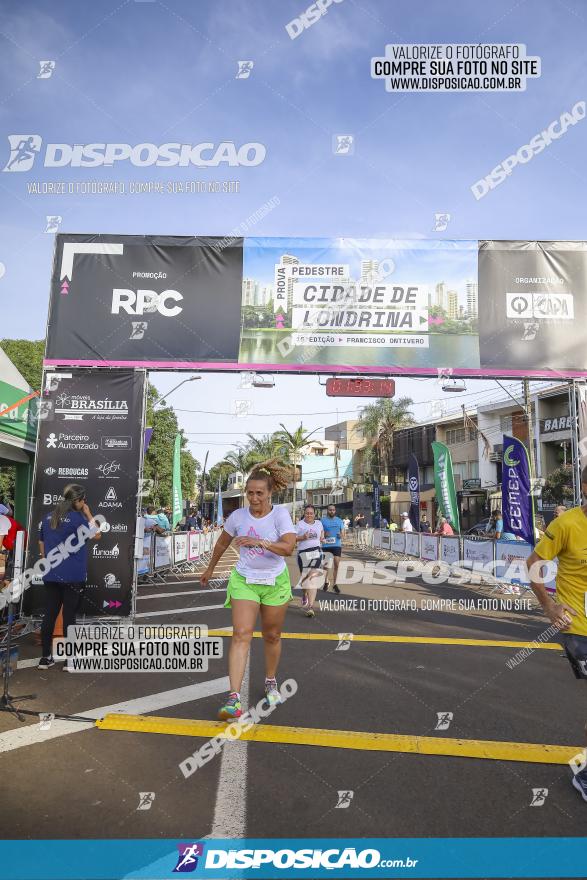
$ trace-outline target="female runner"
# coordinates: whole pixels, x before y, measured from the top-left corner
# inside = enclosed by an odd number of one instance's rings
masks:
[[[324,574],[322,568],[324,557],[321,547],[324,536],[324,531],[320,520],[316,520],[315,509],[313,505],[309,504],[304,509],[304,518],[296,525],[296,539],[298,547],[298,565],[302,576],[299,583],[303,590],[302,607],[306,609],[306,617],[315,617],[313,606],[317,591],[324,581]]]
[[[291,471],[273,459],[255,465],[247,479],[245,489],[249,506],[234,511],[227,519],[222,532],[214,548],[209,565],[200,578],[201,585],[207,585],[218,562],[231,543],[240,550],[239,558],[229,577],[225,606],[232,609],[233,632],[229,654],[229,677],[231,690],[217,714],[220,720],[239,718],[242,714],[240,692],[255,624],[260,610],[265,657],[265,693],[270,706],[282,701],[277,687],[276,674],[281,652],[281,634],[289,601],[292,597],[290,580],[285,558],[293,553],[296,541],[295,529],[286,507],[271,505],[272,493],[284,489],[291,480]]]

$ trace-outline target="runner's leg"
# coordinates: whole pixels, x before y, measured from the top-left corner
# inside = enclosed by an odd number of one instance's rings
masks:
[[[333,558],[333,588],[337,583],[337,579],[341,556],[335,555]],[[338,588],[336,591],[339,592]]]
[[[240,693],[243,678],[255,623],[260,605],[256,601],[241,599],[231,599],[232,611],[233,632],[229,654],[229,675],[231,692]]]
[[[275,679],[281,653],[281,635],[288,606],[288,602],[283,605],[275,606],[261,605],[261,616],[265,655],[265,663],[266,679]]]

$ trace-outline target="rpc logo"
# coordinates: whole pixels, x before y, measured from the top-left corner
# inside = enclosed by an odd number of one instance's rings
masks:
[[[42,138],[38,135],[8,135],[11,153],[8,161],[6,165],[3,169],[4,172],[21,172],[29,171],[32,167],[36,157],[40,150],[42,143]]]
[[[171,307],[166,304],[170,301],[178,302],[183,300],[183,295],[175,290],[165,290],[160,293],[150,290],[140,289],[136,291],[125,289],[113,289],[111,313],[116,314],[123,312],[130,315],[142,315],[146,313],[152,313],[156,311],[164,317],[176,316],[182,312],[182,307],[177,305]]]

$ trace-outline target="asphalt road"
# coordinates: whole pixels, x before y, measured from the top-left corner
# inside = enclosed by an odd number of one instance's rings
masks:
[[[6,714],[0,714],[0,824],[5,838],[69,838],[338,837],[584,836],[587,806],[570,784],[571,769],[562,765],[274,742],[243,741],[226,744],[222,753],[186,779],[178,767],[205,739],[184,736],[98,729],[90,723],[54,721],[46,731],[33,718],[22,724]],[[548,626],[537,610],[419,610],[429,599],[476,599],[489,596],[488,588],[402,583],[391,586],[357,585],[343,587],[345,599],[416,599],[418,611],[321,609],[312,621],[303,616],[297,597],[286,618],[286,632],[336,638],[284,638],[280,679],[293,678],[299,690],[262,723],[268,726],[472,740],[492,740],[583,747],[587,702],[584,684],[575,680],[561,650],[537,650],[512,669],[505,665],[518,649],[496,646],[359,640],[358,636],[532,641]],[[25,662],[39,654],[30,637],[20,643],[20,668],[10,681],[13,694],[37,692],[32,707],[42,712],[101,716],[112,711],[186,719],[213,720],[227,687],[225,659],[212,661],[206,673],[66,674],[58,665],[42,673]],[[222,607],[224,592],[203,592],[195,576],[170,576],[166,585],[139,588],[140,623],[202,623],[215,630],[230,626],[230,612]],[[255,705],[262,696],[264,673],[262,639],[254,638],[248,678],[248,705]],[[531,806],[534,789],[549,789],[542,806]],[[437,729],[438,713],[453,713],[448,729]],[[138,809],[142,792],[153,793],[148,809]],[[352,633],[348,648],[340,651],[338,634]],[[339,792],[353,792],[348,807],[339,807]],[[332,602],[333,593],[321,594],[321,601]]]

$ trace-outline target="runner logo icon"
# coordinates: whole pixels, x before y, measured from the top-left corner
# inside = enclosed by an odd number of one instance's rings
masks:
[[[193,872],[196,868],[198,864],[198,857],[203,856],[203,844],[199,843],[193,843],[191,844],[178,844],[178,849],[179,853],[176,866],[172,869],[174,873],[180,873]]]
[[[40,135],[8,135],[11,153],[8,161],[6,165],[3,169],[4,172],[20,172],[29,171],[32,167],[36,157],[40,150],[42,139]]]

